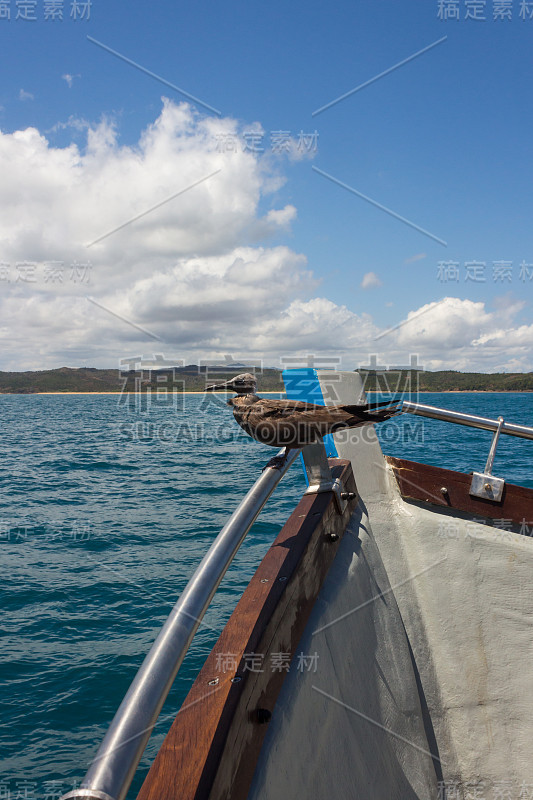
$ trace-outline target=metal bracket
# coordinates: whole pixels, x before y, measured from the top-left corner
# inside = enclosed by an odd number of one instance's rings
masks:
[[[309,485],[305,494],[310,494],[324,492],[333,490],[334,481],[332,476],[323,442],[321,441],[314,444],[306,446],[302,451],[302,455]]]
[[[324,492],[333,492],[338,511],[342,514],[347,506],[348,500],[355,498],[355,493],[345,491],[344,487],[340,479],[333,479],[329,465],[324,445],[322,441],[306,446],[302,451],[302,457],[307,475],[308,487],[304,494],[316,494]]]
[[[475,472],[472,473],[472,480],[469,492],[470,495],[495,502],[501,501],[505,484],[505,480],[492,475],[492,471],[496,449],[498,441],[504,421],[503,417],[498,417],[498,427],[494,433],[484,472],[483,473]]]

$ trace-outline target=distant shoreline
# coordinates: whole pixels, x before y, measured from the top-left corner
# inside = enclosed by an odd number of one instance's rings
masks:
[[[134,392],[108,391],[104,392],[96,391],[79,392],[63,391],[58,391],[54,392],[0,392],[0,396],[100,396],[147,395],[147,392]],[[441,390],[420,390],[418,394],[491,394],[533,393],[532,389],[492,390],[485,390],[481,389],[469,390],[455,390],[443,389]],[[200,395],[208,393],[204,390],[197,390],[195,391],[182,391],[169,394],[190,395]],[[286,394],[283,390],[260,391],[260,395],[279,394]],[[384,394],[384,392],[373,390],[367,390],[365,394]],[[209,394],[228,394],[228,392],[209,392]],[[407,394],[416,394],[418,393],[415,392]]]
[[[129,391],[125,392],[118,391],[98,392],[82,392],[59,391],[55,392],[0,392],[0,395],[10,396],[8,395],[33,396],[39,395],[52,396],[77,396],[106,395],[110,396],[135,395],[147,396],[147,392],[133,392]],[[185,395],[198,395],[208,393],[204,390],[198,390],[196,391],[191,391],[171,392],[170,395],[176,394]],[[283,394],[286,392],[281,391],[265,391],[260,394]],[[209,392],[209,394],[228,394],[228,392]]]
[[[49,370],[22,372],[0,372],[0,394],[81,395],[117,395],[165,392],[184,396],[204,393],[210,383],[222,384],[234,376],[236,368],[217,367],[216,370],[193,364],[161,371],[145,368],[118,372],[112,369],[82,368],[60,368]],[[529,373],[482,373],[450,371],[427,372],[392,368],[384,372],[363,370],[359,373],[366,392],[384,394],[399,394],[408,390],[431,393],[508,392],[533,392],[533,371]],[[282,372],[273,368],[264,368],[259,376],[259,393],[283,393]]]

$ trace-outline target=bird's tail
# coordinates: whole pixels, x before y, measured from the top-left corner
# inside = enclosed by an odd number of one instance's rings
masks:
[[[400,406],[390,406],[386,408],[381,408],[377,410],[373,410],[377,407],[374,406],[374,409],[371,408],[365,412],[365,416],[368,422],[381,422],[389,419],[403,412]]]
[[[362,421],[372,423],[382,422],[402,413],[401,405],[393,405],[391,400],[377,403],[361,405],[350,405],[342,406],[343,410],[354,416],[354,419],[347,422],[348,427],[354,425],[361,424]]]
[[[359,414],[372,413],[383,407],[385,410],[394,409],[396,414],[401,412],[401,405],[394,405],[401,402],[401,400],[392,400],[391,400],[359,405],[343,405],[342,408],[349,413],[356,415]]]

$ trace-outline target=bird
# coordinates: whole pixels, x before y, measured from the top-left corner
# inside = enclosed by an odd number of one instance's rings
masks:
[[[314,444],[325,436],[343,429],[384,421],[400,413],[400,406],[391,406],[390,401],[373,404],[353,405],[337,405],[325,406],[294,400],[263,398],[257,395],[257,379],[250,373],[242,373],[225,382],[207,387],[206,391],[234,391],[237,396],[227,401],[228,406],[232,406],[234,418],[243,430],[250,436],[261,443],[279,448],[284,447],[287,455],[289,449],[302,448],[310,444]]]

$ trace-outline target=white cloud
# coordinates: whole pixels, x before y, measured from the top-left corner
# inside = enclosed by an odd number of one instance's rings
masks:
[[[382,281],[379,278],[374,272],[367,272],[363,277],[360,287],[364,290],[375,288],[379,287],[383,285]]]
[[[72,75],[67,73],[67,74],[62,75],[62,79],[65,80],[70,90],[70,88],[72,88],[74,81],[76,78],[80,78],[81,76],[80,74]]]
[[[19,99],[22,101],[30,100],[34,100],[34,96],[32,93],[28,92],[21,88],[19,92]]]
[[[522,302],[500,303],[494,311],[489,311],[483,302],[476,302],[466,299],[447,297],[442,301],[429,303],[410,313],[399,328],[380,340],[380,344],[399,353],[418,353],[427,369],[455,369],[465,371],[502,371],[509,369],[508,365],[512,362],[516,371],[533,371],[533,325],[519,325],[515,320],[523,306]]]
[[[404,264],[409,264],[417,262],[417,261],[425,259],[427,255],[424,251],[404,260]]]
[[[297,209],[292,205],[287,205],[282,209],[273,209],[268,212],[266,216],[266,222],[274,226],[287,227],[292,222],[293,222],[297,215]]]
[[[59,121],[50,128],[45,131],[46,134],[70,129],[80,133],[85,133],[91,128],[91,124],[87,120],[71,115],[66,122]]]
[[[161,337],[156,351],[189,361],[233,353],[279,365],[279,355],[303,353],[342,355],[345,369],[368,361],[368,353],[379,352],[382,363],[405,363],[408,353],[419,353],[426,367],[494,370],[511,363],[515,369],[532,369],[533,327],[517,323],[522,304],[505,297],[492,312],[481,303],[451,298],[409,312],[406,324],[376,341],[382,330],[369,316],[315,295],[318,283],[307,268],[306,258],[284,245],[269,245],[268,237],[286,230],[298,213],[292,204],[275,208],[275,194],[285,180],[269,153],[263,156],[241,149],[226,154],[216,147],[220,137],[243,135],[236,120],[201,117],[187,105],[164,101],[160,116],[143,132],[135,146],[120,145],[115,125],[108,120],[87,128],[87,146],[54,147],[36,128],[0,134],[0,201],[4,210],[0,222],[0,261],[9,265],[11,282],[2,277],[0,304],[0,369],[35,369],[65,365],[117,366],[120,358],[154,350],[154,342],[141,331],[89,302],[87,296]],[[381,283],[373,272],[363,278],[367,288]],[[270,210],[262,215],[258,208],[268,194]],[[124,225],[88,249],[85,245]]]
[[[0,136],[0,198],[5,212],[0,222],[1,260],[11,265],[12,282],[4,286],[1,309],[10,349],[18,352],[12,363],[29,367],[74,363],[81,353],[98,363],[116,363],[126,348],[138,350],[143,334],[86,301],[88,293],[105,306],[159,334],[170,347],[185,348],[195,357],[223,343],[228,351],[248,342],[248,330],[281,314],[294,298],[310,293],[315,284],[306,269],[306,259],[286,247],[250,246],[247,241],[285,231],[297,214],[293,205],[272,209],[263,218],[257,213],[260,199],[280,186],[282,178],[271,164],[242,149],[227,154],[217,151],[218,137],[239,132],[236,120],[203,118],[185,104],[177,105],[164,99],[162,113],[133,147],[119,145],[115,125],[107,120],[89,128],[84,152],[75,144],[62,148],[53,147],[35,127]],[[72,270],[73,264],[84,265],[90,284],[80,279],[84,269]],[[26,280],[20,280],[19,262],[27,262]],[[86,123],[70,119],[65,126],[81,128]],[[2,359],[6,369],[7,346]],[[50,262],[56,262],[55,277]]]
[[[357,315],[344,306],[340,306],[325,298],[319,297],[307,301],[295,300],[276,318],[267,325],[254,324],[251,330],[254,346],[259,352],[284,353],[288,351],[306,353],[325,353],[344,354],[348,360],[358,359],[366,352],[365,348],[378,332],[368,315]]]

